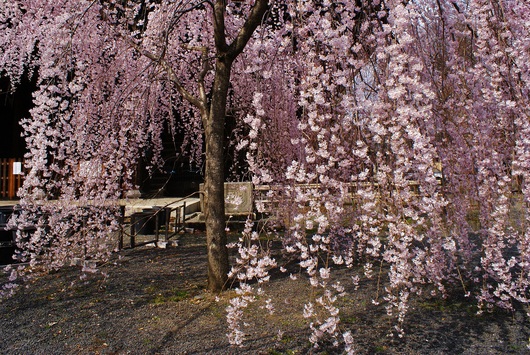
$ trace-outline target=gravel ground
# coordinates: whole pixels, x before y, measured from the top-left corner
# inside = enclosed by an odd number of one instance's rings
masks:
[[[164,249],[144,247],[121,251],[119,260],[105,264],[100,269],[108,276],[96,275],[80,281],[78,269],[73,267],[39,277],[13,297],[0,302],[0,354],[309,354],[333,354],[342,352],[325,343],[317,350],[310,348],[307,321],[301,316],[302,304],[312,292],[303,276],[294,282],[284,275],[274,275],[266,293],[274,302],[277,311],[272,316],[256,305],[251,306],[245,319],[248,336],[242,348],[231,348],[226,337],[227,329],[225,309],[234,291],[227,291],[217,297],[204,291],[206,263],[204,235],[184,235],[180,246]],[[374,282],[361,283],[361,290],[337,301],[341,306],[342,327],[352,331],[359,354],[529,354],[530,323],[524,309],[513,312],[496,311],[477,317],[474,306],[468,300],[458,299],[445,300],[423,298],[413,300],[405,324],[406,335],[403,339],[387,337],[393,322],[386,316],[382,305],[376,306],[370,302],[377,288]],[[347,270],[339,270],[335,273],[347,283],[349,278]]]

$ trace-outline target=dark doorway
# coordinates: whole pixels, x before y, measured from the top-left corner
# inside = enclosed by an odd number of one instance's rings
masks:
[[[22,128],[20,124],[20,119],[29,117],[29,111],[32,106],[32,94],[36,89],[36,85],[35,80],[31,80],[26,76],[22,77],[20,85],[13,91],[9,79],[0,75],[0,158],[22,158],[26,151],[25,141],[22,136]]]
[[[26,152],[25,140],[22,136],[22,128],[20,123],[23,118],[29,117],[29,112],[32,106],[32,94],[36,89],[36,80],[30,80],[27,76],[23,76],[18,86],[14,89],[7,77],[0,75],[0,199],[15,199],[17,196],[17,191],[22,186],[24,165],[23,158]]]

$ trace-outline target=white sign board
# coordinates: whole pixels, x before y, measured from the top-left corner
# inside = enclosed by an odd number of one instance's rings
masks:
[[[225,213],[228,215],[246,215],[253,212],[253,186],[251,182],[230,182],[224,184],[225,206]],[[204,204],[203,193],[200,197],[201,208],[204,213]],[[200,184],[200,190],[204,192],[204,184]]]
[[[22,162],[13,162],[13,175],[21,175],[22,173]]]

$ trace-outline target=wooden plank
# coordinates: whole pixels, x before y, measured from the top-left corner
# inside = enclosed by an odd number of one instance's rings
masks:
[[[8,172],[8,199],[13,199],[15,196],[15,181],[13,171],[13,165],[15,161],[14,157],[9,159]]]
[[[1,197],[3,198],[7,198],[8,196],[8,171],[9,163],[8,159],[1,159],[0,164],[0,168],[1,188]]]
[[[22,185],[24,180],[24,164],[23,159],[19,158],[0,158],[0,199],[16,199],[18,191]],[[16,163],[21,164],[15,170],[14,167]]]

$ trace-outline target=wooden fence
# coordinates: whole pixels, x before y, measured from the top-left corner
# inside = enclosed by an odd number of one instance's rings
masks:
[[[15,199],[18,189],[22,186],[23,180],[23,172],[24,166],[23,159],[19,158],[0,158],[0,199]]]

